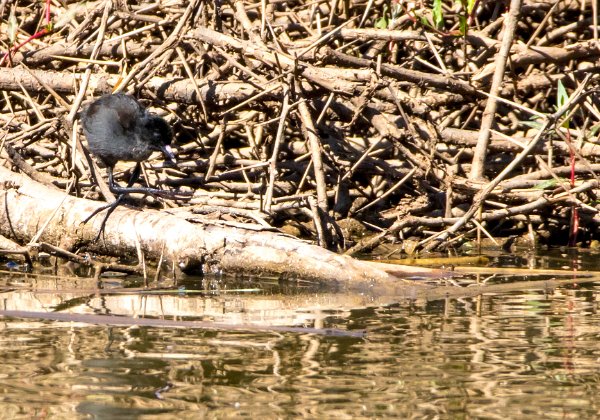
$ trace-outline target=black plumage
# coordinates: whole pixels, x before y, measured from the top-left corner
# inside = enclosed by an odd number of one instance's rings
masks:
[[[81,118],[83,128],[91,153],[104,163],[107,167],[109,175],[109,186],[113,192],[120,192],[119,188],[113,183],[112,172],[115,165],[118,161],[130,161],[141,162],[149,158],[153,151],[161,151],[169,161],[174,162],[175,158],[170,147],[172,139],[172,131],[168,124],[163,118],[149,113],[131,96],[119,93],[102,96],[87,107],[83,112]]]
[[[109,187],[112,192],[118,195],[116,201],[98,209],[83,222],[85,223],[102,210],[109,209],[102,225],[101,233],[109,216],[119,204],[124,195],[131,193],[145,193],[153,195],[171,195],[166,192],[149,188],[131,188],[139,177],[141,170],[141,162],[149,158],[153,151],[161,151],[169,162],[174,163],[175,157],[170,147],[173,135],[170,127],[164,119],[148,112],[134,97],[121,93],[104,95],[85,108],[80,117],[90,152],[106,165],[109,179]],[[126,188],[120,187],[113,180],[113,169],[118,161],[133,161],[137,163]]]

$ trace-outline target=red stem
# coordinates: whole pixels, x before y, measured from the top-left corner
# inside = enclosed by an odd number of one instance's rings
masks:
[[[46,23],[48,25],[50,25],[51,21],[50,18],[50,14],[51,0],[46,0],[46,11],[45,9]]]
[[[23,46],[35,39],[42,37],[50,32],[51,24],[51,0],[46,0],[45,5],[45,11],[46,27],[37,32],[29,37],[23,42],[17,45],[10,48],[9,51],[5,52],[0,59],[0,66],[4,64],[4,61],[8,58],[10,62],[10,56],[19,50]]]
[[[580,221],[578,214],[578,209],[575,203],[571,205],[572,210],[571,215],[571,219],[569,237],[569,246],[575,246],[576,244]],[[573,189],[575,182],[575,169],[576,157],[574,151],[574,147],[571,142],[570,132],[567,128],[566,137],[567,143],[569,147],[570,159],[571,170],[570,177],[570,184]]]

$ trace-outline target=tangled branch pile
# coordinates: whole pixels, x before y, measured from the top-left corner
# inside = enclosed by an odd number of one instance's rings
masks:
[[[272,225],[293,227],[325,246],[362,252],[390,239],[419,238],[417,250],[454,246],[474,236],[477,229],[493,236],[537,232],[550,241],[566,242],[566,232],[590,240],[596,232],[599,162],[596,135],[600,114],[595,75],[600,51],[591,1],[546,1],[478,2],[470,12],[453,1],[441,2],[325,1],[213,2],[191,1],[51,3],[52,30],[36,39],[28,39],[47,24],[43,2],[19,0],[14,6],[1,2],[3,50],[12,52],[3,57],[0,73],[3,164],[85,197],[100,198],[93,162],[86,158],[76,123],[77,112],[89,99],[117,90],[132,93],[173,124],[179,167],[163,167],[159,158],[145,169],[146,182],[163,188],[195,191],[192,200],[163,203],[205,213],[230,214]],[[376,233],[359,242],[357,225]],[[121,165],[120,182],[126,182],[131,165]],[[17,28],[14,40],[6,35]],[[145,196],[146,205],[156,200]]]

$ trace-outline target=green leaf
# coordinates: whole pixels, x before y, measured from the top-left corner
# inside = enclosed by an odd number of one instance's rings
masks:
[[[398,3],[394,2],[393,4],[392,2],[391,9],[392,21],[396,19],[405,14],[403,7]],[[387,9],[387,6],[384,6],[384,10]]]
[[[541,129],[543,125],[542,124],[541,122],[537,121],[520,121],[520,124],[536,129]]]
[[[423,26],[427,27],[431,27],[431,24],[427,18],[428,17],[426,17],[422,15],[415,15],[416,18],[417,16]]]
[[[8,21],[8,25],[7,30],[8,37],[11,44],[14,44],[16,40],[16,36],[18,31],[18,23],[15,14],[15,10],[16,9],[12,8]]]
[[[374,26],[378,29],[387,29],[388,25],[388,19],[385,17],[381,17],[381,18],[377,20]]]
[[[433,3],[433,10],[432,8],[433,16],[433,22],[435,27],[437,28],[441,28],[444,20],[443,17],[442,1],[440,0],[434,0]]]
[[[556,187],[557,186],[559,181],[557,180],[553,178],[541,182],[535,185],[533,188],[538,190],[542,190]],[[562,182],[568,182],[566,181],[568,180],[564,179],[559,180]]]
[[[459,15],[460,30],[460,34],[464,36],[467,32],[468,27],[467,20],[467,16],[461,15]]]
[[[590,130],[590,135],[592,136],[596,136],[596,135],[600,130],[600,123],[596,123],[598,124],[593,125]]]
[[[558,81],[557,90],[557,107],[560,108],[568,101],[569,97],[569,96],[561,80]]]
[[[376,21],[374,27],[378,29],[386,29],[389,25],[389,20],[387,16],[388,10],[388,6],[384,4],[382,13],[382,17],[377,20]]]
[[[557,108],[560,108],[569,101],[569,96],[562,82],[562,81],[559,80],[557,84]],[[569,126],[569,119],[567,119],[563,122],[562,127],[568,128]]]
[[[468,0],[467,3],[467,13],[470,15],[473,11],[475,4],[476,4],[476,0]]]

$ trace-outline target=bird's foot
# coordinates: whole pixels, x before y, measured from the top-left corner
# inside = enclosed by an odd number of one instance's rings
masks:
[[[97,235],[94,240],[94,242],[97,242],[104,231],[107,221],[110,216],[118,206],[122,200],[123,195],[119,195],[117,199],[111,203],[107,204],[96,209],[85,219],[80,224],[85,224],[95,216],[104,210],[109,209],[104,217]]]

